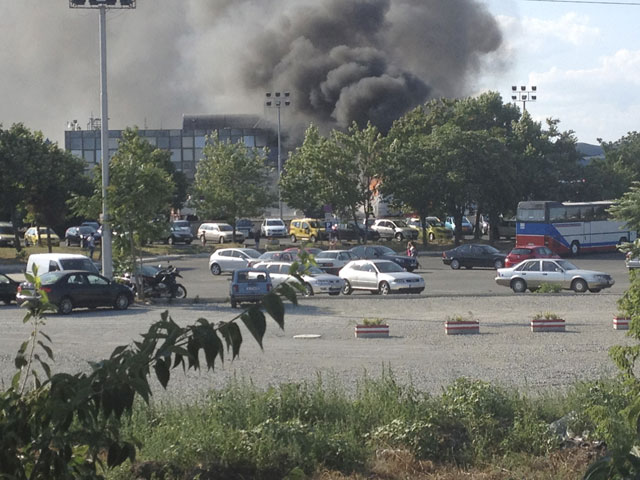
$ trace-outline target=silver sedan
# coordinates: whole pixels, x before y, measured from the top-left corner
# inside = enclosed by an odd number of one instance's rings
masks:
[[[533,291],[545,284],[557,285],[561,288],[573,290],[578,293],[582,293],[588,291],[596,293],[605,288],[611,287],[615,282],[611,276],[603,272],[580,269],[569,261],[561,259],[528,259],[510,268],[501,268],[497,270],[496,284],[511,287],[515,293],[522,293],[528,289]]]

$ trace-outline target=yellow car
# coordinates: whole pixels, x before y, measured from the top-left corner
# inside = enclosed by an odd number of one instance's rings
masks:
[[[426,229],[427,235],[429,242],[442,241],[449,241],[453,236],[453,232],[445,227],[438,217],[426,217],[427,226]],[[420,220],[419,218],[407,218],[406,221],[408,225],[421,231]]]
[[[56,233],[51,229],[46,228],[48,227],[38,227],[42,244],[43,245],[48,245],[47,238],[49,234],[52,246],[60,246],[60,239]],[[31,227],[25,232],[24,239],[25,246],[36,245],[38,241],[38,237],[36,227]]]
[[[309,218],[293,219],[290,223],[289,233],[291,242],[295,242],[299,240],[307,240],[314,244],[318,240],[323,240],[327,238],[328,234],[322,221],[320,220]]]

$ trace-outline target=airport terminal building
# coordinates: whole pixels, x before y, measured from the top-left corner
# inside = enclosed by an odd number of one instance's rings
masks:
[[[269,148],[267,164],[276,168],[277,164],[278,145],[277,130],[262,117],[255,115],[184,115],[182,129],[139,129],[139,133],[148,140],[150,144],[171,152],[171,159],[178,170],[183,171],[190,181],[194,178],[198,161],[203,158],[203,149],[208,135],[217,132],[219,139],[243,143],[249,148]],[[65,135],[65,148],[74,155],[85,160],[88,170],[92,170],[101,160],[101,134],[99,120],[91,119],[84,131],[77,121],[69,123]],[[109,130],[109,155],[111,156],[116,152],[123,130]],[[288,149],[285,143],[285,135],[281,131],[281,156],[283,163],[286,158]]]

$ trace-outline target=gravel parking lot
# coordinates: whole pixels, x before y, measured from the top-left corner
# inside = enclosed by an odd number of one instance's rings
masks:
[[[576,381],[612,376],[617,372],[607,353],[609,346],[631,342],[624,332],[612,330],[612,317],[617,310],[616,302],[624,290],[627,274],[617,258],[594,258],[582,262],[606,266],[618,283],[610,290],[595,294],[514,294],[508,289],[494,285],[492,270],[453,271],[440,265],[437,258],[424,260],[421,272],[427,280],[427,294],[382,297],[363,293],[350,296],[301,298],[300,306],[288,306],[285,331],[281,331],[273,321],[269,321],[263,352],[245,330],[240,359],[221,365],[213,372],[183,374],[175,370],[167,393],[158,391],[160,398],[191,399],[234,378],[249,380],[261,387],[284,382],[315,381],[320,373],[325,382],[335,380],[353,389],[364,376],[379,376],[384,369],[391,370],[400,381],[411,382],[420,389],[435,393],[460,376],[482,379],[532,392],[567,387]],[[106,357],[118,345],[130,343],[154,321],[167,306],[155,305],[138,305],[125,312],[106,310],[74,312],[71,316],[51,315],[44,330],[53,337],[57,371],[76,371],[89,361]],[[11,305],[0,309],[0,378],[6,383],[13,373],[13,357],[20,343],[28,338],[29,330],[21,321],[24,311]],[[225,303],[169,306],[172,317],[182,325],[203,317],[212,320],[229,320],[238,312]],[[447,316],[470,312],[481,321],[480,335],[445,336],[443,323]],[[390,323],[391,339],[354,339],[353,326],[365,317],[382,317]],[[563,333],[532,333],[528,325],[532,314],[551,310],[567,319],[567,331]],[[206,259],[192,260],[203,264],[202,284],[223,296],[228,284],[225,278],[213,278],[206,270]],[[195,277],[201,268],[185,264],[185,281]],[[321,338],[309,340],[293,339],[297,334],[319,334]]]

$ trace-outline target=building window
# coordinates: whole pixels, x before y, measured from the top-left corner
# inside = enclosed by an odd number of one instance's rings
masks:
[[[83,140],[83,148],[89,150],[95,150],[95,137],[85,137]]]
[[[255,137],[253,136],[245,136],[244,138],[244,142],[245,146],[251,148],[255,147]]]
[[[108,144],[110,150],[113,149],[117,149],[119,146],[118,142],[118,138],[114,138],[110,136]]]
[[[170,148],[172,149],[181,148],[182,146],[182,138],[178,136],[172,136],[169,138],[170,142]]]
[[[95,163],[95,161],[94,150],[85,150],[83,153],[83,157],[85,161],[91,164]]]
[[[205,144],[205,137],[203,136],[196,136],[195,139],[195,147],[200,149],[204,148]]]
[[[82,156],[82,150],[71,150],[71,154],[76,157],[80,158],[84,158]]]
[[[182,160],[181,155],[181,150],[179,149],[171,149],[171,161],[175,163],[181,163]]]
[[[157,140],[157,147],[161,149],[169,149],[169,137],[158,137]]]
[[[71,139],[70,144],[71,150],[78,150],[82,149],[82,138],[79,136],[72,136]]]
[[[185,148],[193,148],[194,146],[194,139],[193,137],[185,136],[187,137],[182,137],[182,141],[184,149]]]
[[[184,149],[183,152],[183,161],[187,162],[189,161],[193,161],[194,157],[193,153],[193,149]]]

